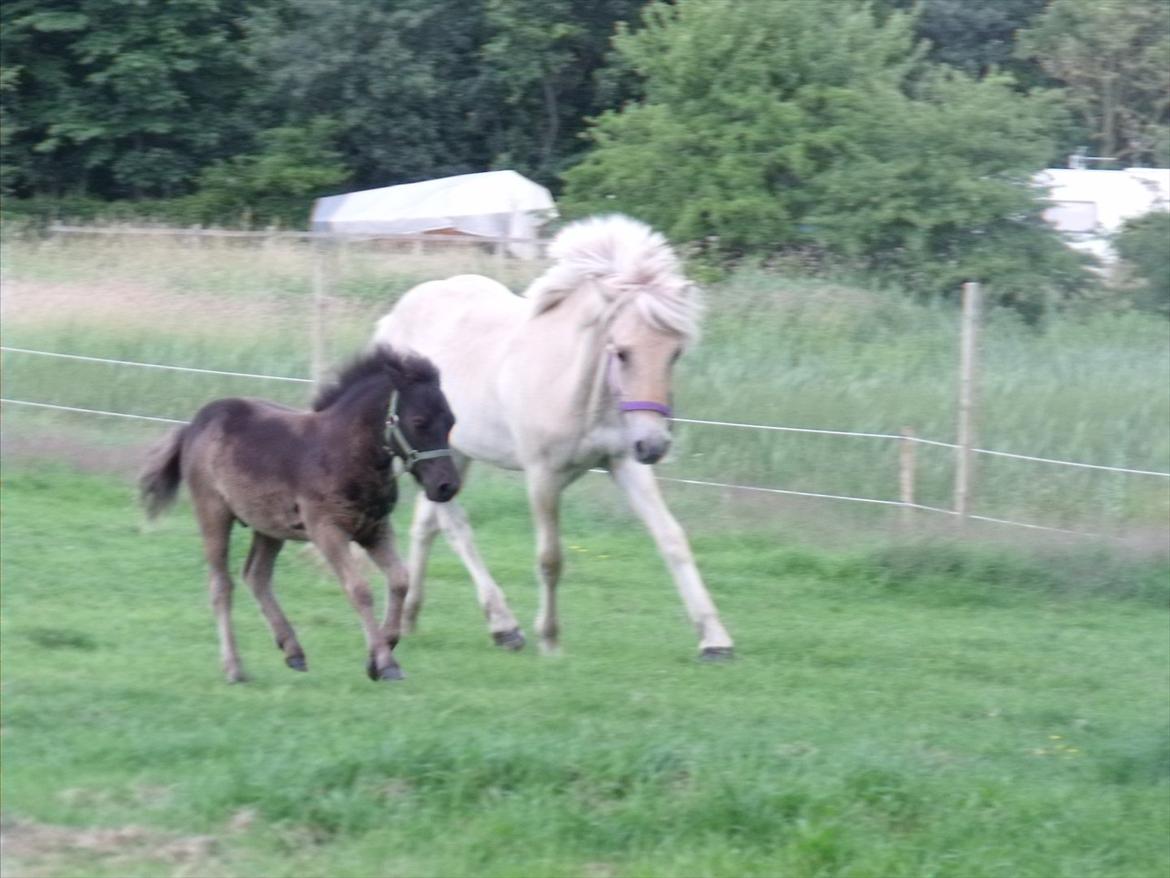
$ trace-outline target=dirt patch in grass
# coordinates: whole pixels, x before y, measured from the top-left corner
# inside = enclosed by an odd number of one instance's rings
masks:
[[[78,868],[90,871],[100,868],[110,874],[116,874],[120,865],[147,862],[158,865],[161,874],[176,876],[207,876],[218,872],[214,858],[216,840],[210,836],[171,834],[136,826],[113,828],[79,828],[5,819],[0,821],[0,848],[3,852],[3,873],[6,878],[42,878],[65,874],[78,874]]]

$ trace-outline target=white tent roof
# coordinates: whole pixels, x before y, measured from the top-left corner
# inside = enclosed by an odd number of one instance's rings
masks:
[[[1044,213],[1045,219],[1058,230],[1072,237],[1071,244],[1109,262],[1113,255],[1108,239],[1127,220],[1155,210],[1170,208],[1170,169],[1150,168],[1129,168],[1122,170],[1068,169],[1057,168],[1043,170],[1033,178],[1034,183],[1048,189],[1049,206]]]
[[[510,169],[442,178],[415,183],[348,193],[316,200],[311,219],[312,230],[354,234],[411,234],[450,229],[472,235],[496,237],[533,238],[540,223],[557,215],[550,191]]]

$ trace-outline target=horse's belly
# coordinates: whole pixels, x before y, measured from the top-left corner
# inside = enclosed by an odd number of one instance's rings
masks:
[[[301,508],[294,495],[282,490],[268,491],[233,491],[231,483],[219,485],[219,491],[236,519],[249,528],[276,539],[305,541],[308,537]]]

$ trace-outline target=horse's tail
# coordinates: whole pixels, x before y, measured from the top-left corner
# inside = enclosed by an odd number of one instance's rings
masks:
[[[141,501],[149,518],[155,518],[173,504],[177,496],[181,481],[181,453],[184,436],[187,428],[183,426],[174,430],[148,453],[147,461],[139,477],[138,483]]]

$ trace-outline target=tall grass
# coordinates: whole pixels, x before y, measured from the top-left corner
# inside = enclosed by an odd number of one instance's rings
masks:
[[[958,319],[951,306],[917,304],[895,292],[875,292],[759,271],[744,271],[709,289],[704,340],[679,366],[676,409],[686,417],[849,431],[895,433],[907,426],[924,438],[948,441],[954,437]],[[8,241],[3,254],[7,345],[246,372],[309,376],[314,254],[308,245],[160,239],[60,238]],[[1170,347],[1165,320],[1135,313],[1063,314],[1034,329],[1007,313],[991,313],[982,327],[978,436],[983,447],[1063,460],[1170,471]],[[678,425],[675,452],[657,469],[665,476],[883,499],[898,498],[898,447],[891,441]],[[1161,527],[1170,519],[1170,481],[981,456],[977,459],[975,512],[1094,531]],[[72,363],[13,354],[4,356],[6,396],[183,419],[208,398],[225,395],[263,395],[297,405],[307,390],[293,385]],[[327,349],[331,360],[340,360],[368,341],[374,321],[417,281],[471,271],[497,276],[519,290],[541,266],[500,260],[479,250],[441,242],[424,254],[372,245],[352,245],[328,255]],[[917,449],[917,502],[950,507],[954,452],[927,446]],[[885,513],[826,505],[824,516],[881,518]],[[681,489],[698,504],[716,502],[713,489]]]

